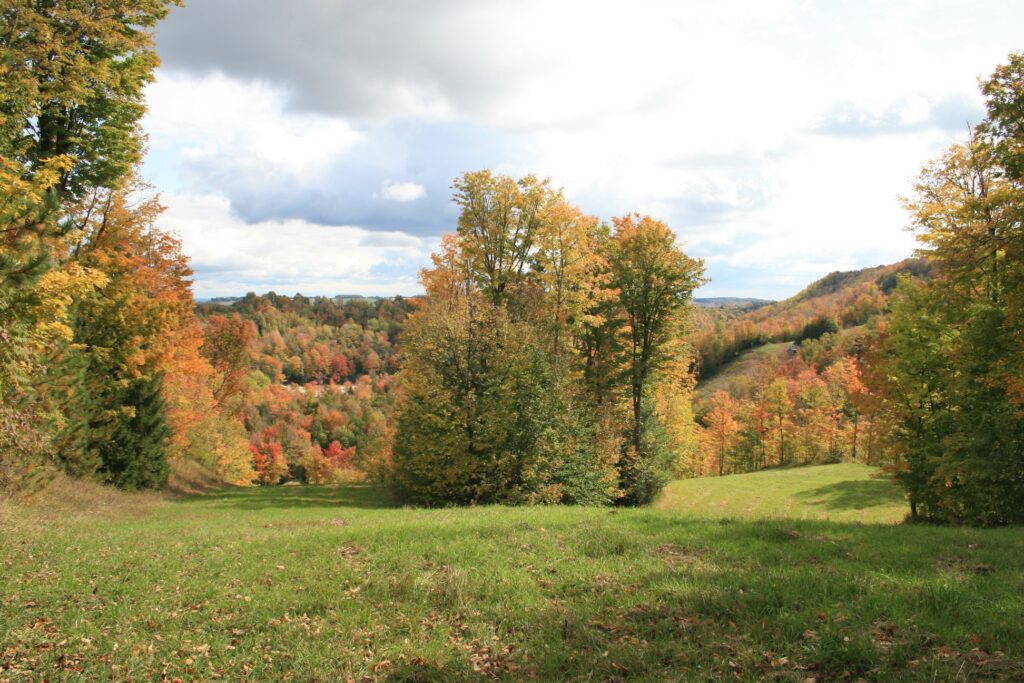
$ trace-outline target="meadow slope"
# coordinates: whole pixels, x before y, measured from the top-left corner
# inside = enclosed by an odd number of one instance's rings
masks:
[[[772,469],[752,473],[674,481],[668,486],[655,503],[654,507],[710,518],[765,519],[776,518],[811,519],[868,523],[897,523],[903,521],[909,511],[902,489],[876,467],[853,463]]]
[[[230,490],[176,501],[151,501],[89,513],[0,505],[0,680],[460,680],[491,677],[534,680],[876,679],[889,680],[1017,679],[1024,677],[1024,536],[1019,528],[987,530],[795,519],[714,520],[673,509],[479,508],[427,510],[395,508],[382,492],[369,487],[286,487]],[[696,483],[723,486],[745,479],[730,477]],[[688,490],[676,483],[662,503]]]

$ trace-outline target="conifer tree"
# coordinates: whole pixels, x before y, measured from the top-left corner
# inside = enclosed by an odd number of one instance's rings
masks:
[[[102,474],[118,487],[126,489],[159,489],[166,484],[169,471],[166,450],[170,430],[166,424],[164,403],[161,393],[161,380],[158,376],[133,381],[119,393],[117,403],[121,406],[110,431],[110,439],[97,444],[102,464]]]

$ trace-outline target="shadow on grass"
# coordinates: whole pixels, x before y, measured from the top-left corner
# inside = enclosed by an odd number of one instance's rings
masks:
[[[396,507],[397,504],[390,491],[383,487],[361,484],[333,486],[291,485],[284,486],[237,488],[222,490],[215,494],[194,496],[191,500],[208,500],[215,496],[217,507],[247,510],[349,507],[347,508],[379,509]]]
[[[831,510],[858,510],[883,505],[903,503],[904,499],[901,489],[889,479],[843,481],[795,494],[807,504]]]

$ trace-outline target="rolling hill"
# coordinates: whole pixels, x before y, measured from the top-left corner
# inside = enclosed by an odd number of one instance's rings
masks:
[[[837,331],[862,326],[885,310],[888,297],[896,287],[900,275],[928,277],[929,265],[920,259],[908,259],[897,263],[851,271],[831,273],[809,285],[792,298],[757,306],[705,306],[697,309],[691,340],[697,350],[699,372],[702,380],[709,379],[746,351],[771,343],[794,342],[817,337],[827,330]]]

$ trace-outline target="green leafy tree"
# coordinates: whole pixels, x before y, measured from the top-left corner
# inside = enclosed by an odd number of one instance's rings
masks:
[[[166,422],[164,402],[161,393],[161,380],[158,375],[150,378],[135,380],[119,393],[116,402],[120,407],[118,413],[114,418],[109,438],[95,444],[102,462],[101,473],[116,486],[126,489],[160,489],[166,484],[170,472],[165,449],[171,432]]]
[[[548,377],[545,362],[527,327],[510,321],[505,310],[474,293],[466,295],[432,298],[408,323],[403,339],[405,359],[401,376],[404,398],[398,417],[394,452],[395,480],[405,497],[420,504],[507,502],[523,502],[546,496],[545,487],[551,483],[543,435],[548,431],[552,412],[545,384]]]
[[[923,246],[921,254],[934,263],[933,280],[916,285],[904,279],[897,288],[890,325],[883,339],[884,379],[882,388],[901,457],[897,476],[907,489],[913,516],[962,523],[993,525],[1024,521],[1024,396],[1021,304],[1024,285],[1022,217],[1024,213],[1024,190],[1019,179],[1020,122],[1024,99],[1024,75],[1020,55],[1013,55],[982,88],[988,99],[990,118],[974,129],[969,140],[957,145],[923,169],[913,197],[906,202]]]
[[[622,487],[627,502],[642,503],[650,499],[655,482],[668,478],[651,473],[661,470],[662,461],[675,459],[662,453],[664,441],[646,427],[656,424],[653,413],[647,405],[654,378],[670,357],[671,340],[679,335],[685,307],[692,297],[693,290],[703,282],[703,262],[688,256],[676,246],[676,236],[667,225],[648,216],[629,215],[614,220],[615,229],[609,245],[610,286],[618,291],[617,303],[622,312],[627,340],[625,345],[624,373],[630,389],[631,421],[629,448],[622,471]]]
[[[466,173],[454,182],[454,201],[461,209],[457,232],[460,239],[461,261],[468,272],[471,282],[493,303],[506,302],[517,286],[525,281],[535,255],[535,249],[544,211],[558,197],[548,183],[529,175],[518,180],[485,170]]]
[[[0,99],[0,149],[4,157],[18,163],[29,177],[52,167],[55,159],[71,160],[69,165],[61,167],[53,187],[63,201],[85,198],[97,188],[115,188],[141,158],[142,140],[136,125],[145,110],[143,87],[152,80],[158,61],[153,45],[153,28],[168,12],[173,0],[53,0],[11,0],[0,11],[0,49],[4,87]]]

